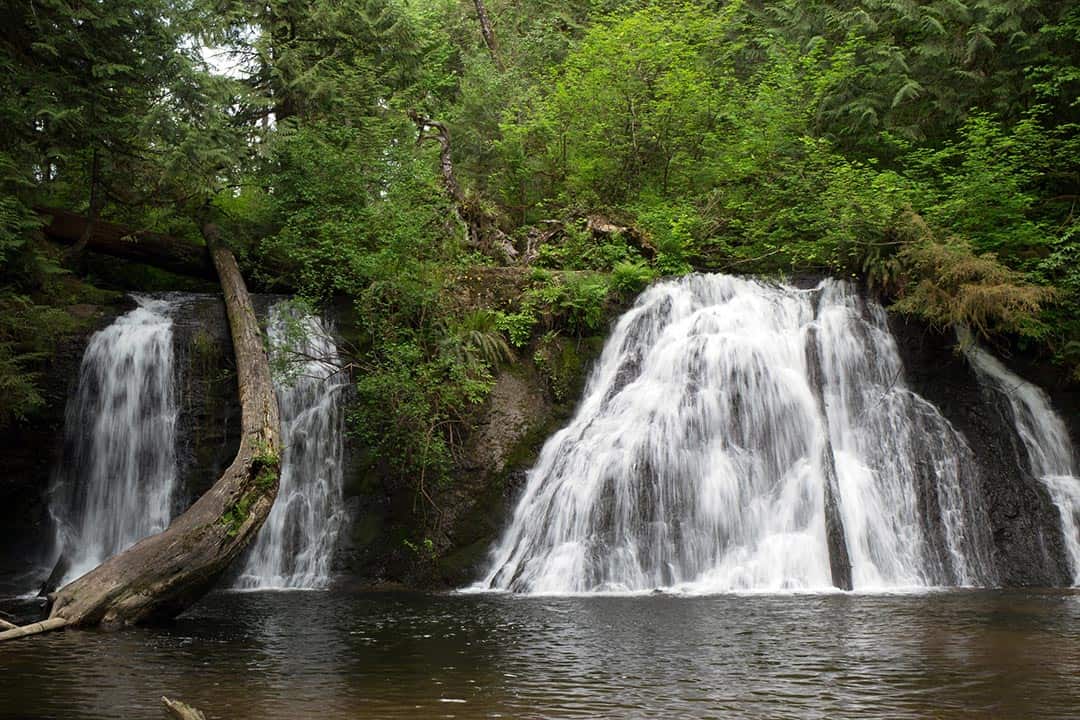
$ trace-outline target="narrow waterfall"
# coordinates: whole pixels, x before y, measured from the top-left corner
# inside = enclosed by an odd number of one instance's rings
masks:
[[[242,588],[319,588],[329,583],[332,557],[345,516],[342,495],[344,452],[343,433],[344,412],[343,397],[349,382],[339,368],[337,347],[328,326],[318,317],[299,311],[288,303],[279,303],[271,309],[268,329],[272,360],[277,378],[284,450],[278,496],[270,515],[249,552],[236,586]]]
[[[1002,363],[982,349],[968,341],[964,350],[980,377],[1001,391],[1008,400],[1018,434],[1026,448],[1031,472],[1045,485],[1059,513],[1074,585],[1080,585],[1080,467],[1064,421],[1054,410],[1049,398],[1044,391],[1008,370]]]
[[[852,585],[857,589],[944,585],[981,585],[995,582],[986,512],[974,491],[972,450],[938,410],[905,387],[901,363],[880,306],[863,300],[843,282],[826,281],[813,290],[717,275],[696,275],[649,288],[617,323],[591,376],[576,417],[546,443],[480,587],[536,593],[639,591],[662,587],[691,592],[816,589]]]
[[[139,306],[92,336],[82,360],[77,388],[66,409],[64,455],[53,476],[51,510],[58,532],[57,543],[62,559],[55,578],[63,583],[72,580],[144,537],[163,530],[171,519],[178,472],[175,450],[177,411],[173,356],[173,331],[170,313],[176,301],[134,296]]]

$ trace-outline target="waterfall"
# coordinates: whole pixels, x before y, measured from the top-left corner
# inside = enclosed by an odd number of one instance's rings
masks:
[[[170,313],[176,301],[134,295],[138,306],[92,336],[82,359],[77,388],[66,409],[63,463],[54,472],[50,509],[57,528],[57,543],[62,559],[57,578],[67,583],[147,536],[163,530],[171,519],[178,472],[175,448],[177,409],[173,364],[173,331]]]
[[[271,513],[254,542],[236,584],[240,588],[319,588],[329,583],[331,559],[345,515],[342,495],[343,473],[344,394],[348,384],[345,374],[339,371],[338,352],[328,326],[322,320],[285,302],[271,308],[268,330],[281,415],[283,450],[279,492]]]
[[[1027,451],[1029,469],[1045,486],[1058,510],[1074,585],[1080,585],[1080,467],[1064,421],[1054,410],[1045,392],[1011,372],[998,360],[966,338],[964,343],[966,355],[980,377],[1002,392],[1008,400],[1017,432]]]
[[[990,584],[995,581],[988,524],[971,472],[976,464],[964,439],[935,407],[905,387],[901,363],[881,306],[861,299],[845,282],[826,281],[813,290],[717,275],[695,275],[652,286],[618,321],[591,376],[575,418],[546,443],[480,587],[536,593],[639,591],[662,587],[691,592],[818,589],[853,585],[856,589]]]

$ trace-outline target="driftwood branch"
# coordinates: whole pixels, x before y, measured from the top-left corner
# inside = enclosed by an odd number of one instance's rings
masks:
[[[24,626],[17,626],[0,633],[0,641],[10,640],[51,631],[62,628],[69,624],[67,620],[62,618],[50,618],[43,621],[29,624]]]

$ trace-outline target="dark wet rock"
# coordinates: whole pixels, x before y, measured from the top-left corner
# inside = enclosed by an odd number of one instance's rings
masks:
[[[990,519],[994,548],[993,559],[1001,584],[1008,586],[1057,586],[1069,584],[1070,574],[1057,511],[1043,485],[1029,470],[1026,448],[1017,434],[1008,403],[997,391],[983,386],[963,355],[957,351],[953,332],[939,332],[914,319],[893,315],[889,322],[905,366],[906,380],[911,388],[940,409],[942,413],[963,435],[973,451],[977,463],[981,491]]]
[[[52,532],[49,521],[48,504],[51,470],[62,452],[64,419],[67,400],[78,378],[82,357],[89,339],[95,331],[108,325],[118,316],[135,305],[126,298],[115,304],[101,305],[82,303],[67,309],[78,322],[78,330],[58,339],[55,352],[43,361],[39,368],[43,405],[28,418],[0,434],[0,457],[4,466],[0,476],[0,584],[49,560],[52,549]],[[18,578],[19,589],[25,591],[42,578]]]
[[[211,486],[234,456],[239,445],[240,409],[236,380],[235,365],[224,302],[218,294],[194,294],[185,296],[174,312],[173,336],[179,410],[177,448],[180,477],[176,511],[184,509]]]

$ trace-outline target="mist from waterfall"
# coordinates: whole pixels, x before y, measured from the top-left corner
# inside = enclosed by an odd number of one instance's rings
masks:
[[[838,555],[850,560],[850,582],[857,590],[995,583],[986,511],[975,491],[973,452],[937,409],[905,386],[901,363],[881,306],[864,300],[845,283],[829,280],[811,290],[719,275],[695,275],[654,285],[618,321],[590,378],[575,418],[545,444],[506,532],[493,551],[489,570],[477,587],[531,593],[624,592],[665,588],[688,592],[819,590],[834,587]]]
[[[249,551],[235,586],[247,589],[320,588],[329,584],[333,554],[345,516],[342,493],[344,456],[344,396],[348,386],[347,376],[341,372],[337,347],[327,324],[320,318],[285,301],[272,306],[268,326],[269,345],[281,415],[283,450],[278,496],[268,518]]]
[[[1080,585],[1080,470],[1076,454],[1063,419],[1054,411],[1050,399],[1043,390],[1021,378],[1009,370],[997,359],[968,339],[965,342],[965,352],[979,375],[1003,393],[1008,400],[1018,434],[1026,448],[1030,470],[1045,486],[1060,515],[1063,536],[1072,573],[1074,585]]]
[[[174,372],[172,311],[176,301],[135,295],[138,306],[92,336],[81,361],[78,385],[66,409],[64,452],[60,466],[53,473],[50,509],[57,531],[57,547],[65,565],[60,582],[72,580],[145,537],[163,530],[171,520],[178,475],[175,441],[177,408]]]

